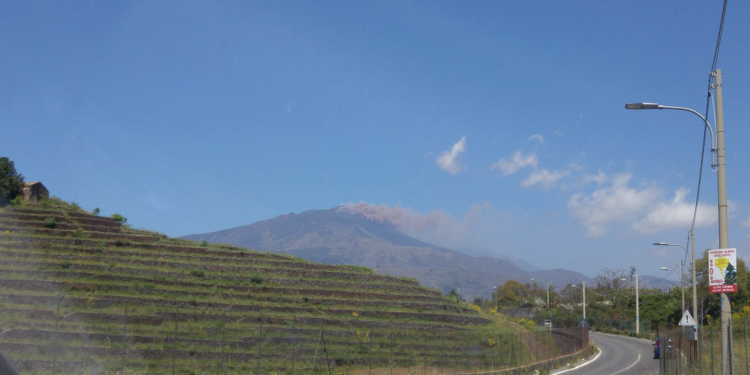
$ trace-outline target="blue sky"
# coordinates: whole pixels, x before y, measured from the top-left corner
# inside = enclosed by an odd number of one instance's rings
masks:
[[[658,275],[679,262],[681,249],[650,246],[653,241],[685,244],[697,185],[703,133],[701,119],[681,111],[625,111],[623,103],[644,101],[705,110],[707,85],[723,2],[703,1],[476,1],[222,1],[3,2],[0,6],[0,119],[0,156],[9,156],[28,181],[42,180],[53,195],[107,215],[121,212],[133,226],[177,236],[236,227],[288,213],[344,205],[379,220],[387,220],[420,239],[455,248],[479,248],[519,258],[543,268],[567,268],[593,277],[601,270],[637,266],[642,274]],[[750,67],[750,3],[729,2],[718,66],[724,74],[728,193],[730,201],[730,244],[745,258],[750,240],[749,164]],[[718,246],[716,216],[716,174],[705,166],[695,244],[699,250]]]

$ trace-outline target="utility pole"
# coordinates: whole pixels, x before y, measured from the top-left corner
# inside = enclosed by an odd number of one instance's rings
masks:
[[[586,317],[586,291],[585,282],[586,281],[582,282],[583,296],[583,319],[585,323]]]
[[[682,259],[680,260],[681,276],[681,280],[682,306],[681,304],[682,309],[681,313],[684,314],[685,310],[685,299],[684,278],[684,263]]]
[[[719,236],[719,248],[724,249],[729,248],[728,231],[727,198],[726,183],[725,140],[724,131],[723,98],[721,69],[717,69],[713,74],[715,76],[716,104],[716,119],[717,167],[718,189]],[[722,356],[722,375],[732,375],[731,346],[731,306],[728,294],[720,293],[721,311],[721,328],[722,342],[721,346]]]
[[[694,332],[695,336],[692,345],[694,345],[694,351],[696,360],[700,362],[700,347],[698,344],[698,329],[697,298],[696,266],[695,259],[695,242],[694,229],[691,225],[691,229],[690,233],[691,237],[690,241],[692,246],[692,280],[693,306],[693,317],[697,324],[694,327]]]
[[[640,327],[639,321],[640,323],[639,316],[639,291],[638,274],[639,273],[635,272],[635,285],[636,307],[636,327],[635,329],[636,337],[639,333],[639,325]]]
[[[547,307],[549,314],[551,320],[552,314],[551,316],[550,301],[550,284],[551,283],[547,282]]]

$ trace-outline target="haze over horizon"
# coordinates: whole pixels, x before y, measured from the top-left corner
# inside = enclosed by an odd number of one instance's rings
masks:
[[[678,111],[625,111],[625,102],[655,102],[705,111],[707,86],[722,7],[721,1],[605,2],[472,3],[401,1],[312,3],[291,1],[198,3],[166,2],[7,2],[0,5],[0,54],[5,64],[0,76],[0,122],[5,124],[0,150],[29,181],[41,180],[53,195],[108,216],[118,211],[134,226],[177,236],[238,227],[287,213],[341,207],[368,218],[392,224],[406,234],[441,247],[482,249],[527,261],[543,269],[562,268],[593,276],[603,269],[638,267],[640,274],[661,275],[660,266],[674,267],[685,253],[678,247],[652,247],[653,241],[686,244],[696,194],[703,133],[700,119]],[[718,66],[723,72],[731,246],[747,261],[750,242],[750,195],[748,191],[750,156],[741,143],[750,138],[750,51],[745,46],[750,36],[750,2],[729,2]],[[710,170],[707,149],[697,218],[696,249],[717,248],[716,174]]]

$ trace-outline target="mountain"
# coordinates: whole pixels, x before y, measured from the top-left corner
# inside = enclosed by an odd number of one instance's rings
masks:
[[[331,264],[350,264],[376,269],[379,273],[417,278],[423,285],[441,290],[445,293],[453,289],[459,289],[464,298],[480,297],[489,298],[495,287],[510,279],[528,283],[533,279],[563,285],[570,282],[591,281],[582,274],[564,270],[536,271],[524,270],[508,260],[491,257],[473,257],[457,251],[426,243],[402,233],[389,224],[377,222],[337,207],[325,210],[311,210],[297,214],[291,213],[248,225],[216,232],[190,235],[182,237],[190,240],[229,244],[259,250],[286,253],[313,261]]]
[[[482,248],[458,248],[454,250],[470,256],[479,257],[486,257],[504,259],[509,261],[514,264],[518,267],[524,270],[532,272],[540,271],[542,269],[530,263],[524,261],[518,258],[499,253],[490,249]]]
[[[670,288],[680,288],[680,280],[674,281],[668,280],[663,277],[656,277],[647,275],[639,276],[641,285],[639,285],[639,288],[648,288],[659,289],[665,291],[669,291]],[[685,288],[690,289],[689,275],[685,275]]]

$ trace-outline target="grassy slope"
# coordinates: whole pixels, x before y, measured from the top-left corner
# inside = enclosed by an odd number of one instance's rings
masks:
[[[419,286],[415,280],[379,275],[360,267],[322,265],[287,256],[256,252],[231,246],[200,244],[122,226],[119,222],[83,212],[78,207],[53,199],[49,204],[0,209],[0,349],[25,373],[69,372],[75,369],[144,370],[171,373],[173,361],[179,373],[244,373],[290,373],[293,358],[296,373],[308,373],[327,363],[338,369],[396,366],[474,367],[494,365],[498,353],[507,353],[512,345],[520,356],[524,355],[508,334],[516,329],[488,319],[433,290]],[[473,356],[468,364],[466,350]]]

